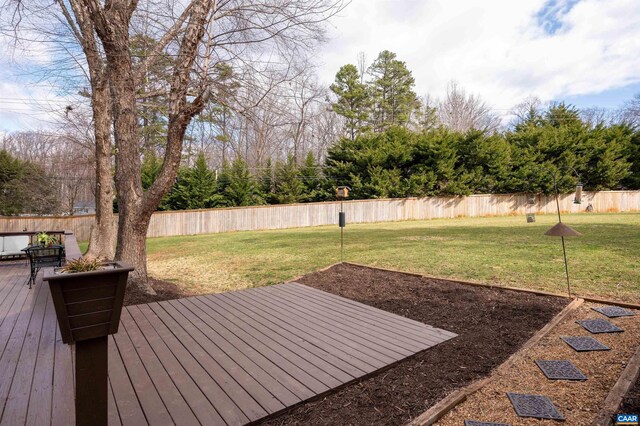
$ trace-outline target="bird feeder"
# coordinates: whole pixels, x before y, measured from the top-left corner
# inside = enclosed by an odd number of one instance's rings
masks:
[[[556,204],[558,219],[558,223],[547,231],[544,235],[549,236],[553,236],[561,238],[567,285],[567,291],[570,297],[571,295],[571,289],[565,243],[565,237],[579,236],[583,235],[563,223],[562,224],[559,199],[559,193],[557,183],[557,176],[558,172],[556,169],[553,173],[553,178]],[[583,187],[582,183],[580,183],[580,177],[576,170],[571,167],[568,167],[574,172],[578,178],[579,182],[576,186],[575,198],[574,199],[574,204],[581,204],[582,191]]]
[[[545,236],[567,237],[572,236],[582,236],[581,232],[576,231],[568,226],[562,222],[559,222],[551,228],[545,232]]]
[[[566,253],[565,241],[565,237],[578,237],[583,235],[581,233],[564,224],[563,222],[559,221],[558,223],[548,230],[543,234],[547,236],[561,237],[562,246],[565,269],[567,284],[567,290],[570,297],[571,295],[571,290],[569,278],[569,271]]]
[[[581,204],[581,199],[582,195],[583,185],[582,183],[578,183],[576,187],[575,197],[574,200],[574,204]]]
[[[348,197],[349,192],[350,188],[346,186],[340,186],[336,188],[336,196],[340,201],[340,209],[338,217],[338,222],[340,229],[340,261],[343,262],[344,242],[344,229],[346,225],[346,215],[344,211],[343,204],[343,200]]]
[[[535,215],[533,211],[532,212],[533,207],[532,206],[536,205],[537,200],[536,199],[536,194],[532,193],[527,195],[527,204],[526,208],[527,212],[526,215],[526,219],[527,223],[534,223],[536,219],[535,220]]]
[[[348,198],[350,188],[346,186],[340,186],[336,188],[336,197],[341,199]]]

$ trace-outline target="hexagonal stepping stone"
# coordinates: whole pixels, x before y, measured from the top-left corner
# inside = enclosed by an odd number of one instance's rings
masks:
[[[587,378],[574,364],[567,360],[536,360],[535,362],[547,378],[553,380],[575,380],[580,381],[587,380]]]
[[[595,334],[602,333],[608,333],[623,332],[624,330],[608,321],[603,319],[591,319],[587,320],[581,320],[575,321],[591,333]]]
[[[486,422],[474,420],[465,420],[464,422],[464,426],[512,426],[509,424],[502,423]]]
[[[548,397],[540,395],[536,395],[512,393],[507,393],[508,396],[518,416],[523,417],[530,417],[542,419],[564,420],[563,416]]]
[[[622,317],[627,316],[635,316],[635,313],[633,311],[617,306],[608,306],[604,307],[592,308],[594,310],[610,318]]]
[[[591,337],[582,337],[564,336],[560,338],[575,350],[579,352],[590,351],[597,351],[610,350],[609,347],[601,343],[597,340]]]

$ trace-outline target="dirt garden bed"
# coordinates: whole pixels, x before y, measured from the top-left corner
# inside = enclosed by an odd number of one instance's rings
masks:
[[[268,425],[310,424],[317,425],[362,425],[401,424],[414,418],[452,391],[488,374],[503,362],[568,304],[569,299],[491,288],[471,286],[450,281],[439,280],[351,265],[343,264],[302,277],[298,282],[422,322],[457,333],[458,337],[430,349],[357,383],[345,387],[323,398],[302,404],[283,414],[262,423]]]

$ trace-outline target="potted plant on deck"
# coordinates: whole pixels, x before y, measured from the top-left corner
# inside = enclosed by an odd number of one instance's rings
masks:
[[[45,232],[41,232],[37,234],[36,239],[39,245],[46,247],[51,247],[52,245],[56,245],[60,242],[58,237],[50,235]]]
[[[134,268],[122,262],[106,262],[90,257],[82,257],[68,262],[64,266],[45,270],[43,280],[48,282],[54,304],[62,338],[64,343],[72,343],[117,333],[128,275]]]

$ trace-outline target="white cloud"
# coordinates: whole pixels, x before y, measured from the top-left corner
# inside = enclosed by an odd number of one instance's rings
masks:
[[[417,94],[442,95],[449,81],[455,80],[469,92],[481,95],[499,112],[504,112],[526,97],[534,95],[545,101],[571,96],[593,94],[640,82],[640,0],[352,0],[351,4],[333,20],[329,35],[332,40],[319,51],[318,60],[324,64],[320,69],[322,79],[328,86],[341,65],[356,62],[358,53],[363,51],[370,63],[384,48],[396,52],[414,73]],[[12,50],[9,38],[0,36],[0,130],[46,127],[65,105],[54,86],[41,76],[29,76],[16,80],[19,70],[38,68],[51,63],[55,58],[50,43],[31,43]],[[11,63],[7,57],[13,52]],[[15,99],[12,103],[2,100]]]
[[[549,2],[538,0],[429,0],[425,1],[355,0],[333,22],[333,27],[329,34],[332,39],[319,53],[323,81],[330,82],[341,65],[356,62],[358,52],[364,51],[370,63],[383,48],[396,52],[414,73],[417,93],[441,96],[449,80],[455,80],[469,91],[480,95],[498,110],[506,110],[528,96],[535,95],[546,101],[572,95],[592,94],[640,82],[640,3],[636,0],[556,0]],[[549,31],[549,27],[559,27],[555,32]]]

